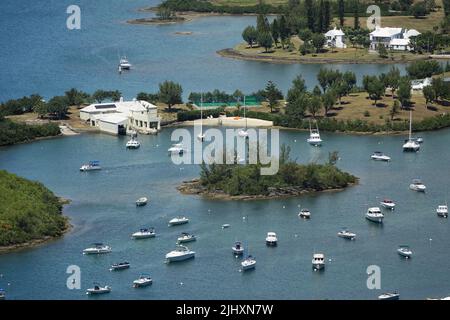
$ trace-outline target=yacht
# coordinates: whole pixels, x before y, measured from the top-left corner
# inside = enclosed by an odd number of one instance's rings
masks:
[[[120,60],[119,63],[119,69],[124,70],[129,70],[131,67],[132,66],[128,60],[124,55]]]
[[[441,217],[447,218],[448,216],[448,206],[446,205],[439,205],[437,209],[436,210],[437,215]]]
[[[300,213],[298,215],[300,218],[309,219],[311,215],[310,211],[309,210],[305,208],[306,209],[301,209]]]
[[[203,132],[203,96],[201,93],[201,101],[200,105],[201,117],[200,128],[200,132],[197,136],[197,139],[201,142],[203,142],[205,138],[205,134]]]
[[[390,157],[379,151],[375,151],[371,156],[371,159],[378,161],[390,161],[391,159]]]
[[[412,256],[412,252],[409,247],[410,246],[405,245],[401,245],[397,250],[397,251],[399,255],[404,257],[408,259],[409,258]]]
[[[92,247],[87,248],[83,250],[83,254],[87,255],[88,254],[100,254],[109,253],[112,251],[111,247],[102,243],[94,243]]]
[[[185,224],[189,222],[189,219],[183,216],[179,216],[170,220],[168,225],[171,226]]]
[[[313,146],[321,146],[322,142],[322,139],[321,139],[317,123],[316,121],[316,129],[312,129],[311,126],[311,122],[310,125],[310,135],[308,139],[307,140],[308,143]]]
[[[394,210],[396,205],[393,200],[387,199],[383,199],[380,203],[380,205],[387,209],[393,210],[393,208]]]
[[[117,271],[124,270],[130,268],[130,263],[128,262],[122,262],[118,263],[111,264],[110,271]]]
[[[236,255],[242,255],[244,252],[244,247],[240,241],[236,241],[234,246],[232,248],[233,253]]]
[[[268,232],[265,241],[266,239],[266,244],[270,246],[276,246],[277,244],[277,236],[275,232]]]
[[[155,237],[156,235],[154,228],[148,228],[150,229],[144,228],[143,228],[138,231],[132,234],[132,238],[135,239],[143,239]]]
[[[126,143],[126,148],[129,149],[138,149],[140,146],[140,142],[133,137]]]
[[[411,133],[412,135],[412,111],[410,111],[410,116],[409,133],[409,137],[405,142],[403,146],[403,151],[406,152],[415,152],[419,151],[420,147],[420,145],[417,141],[417,140],[412,138]]]
[[[146,275],[139,275],[141,276],[137,279],[133,281],[133,287],[136,288],[145,287],[152,284],[152,279],[150,276]]]
[[[391,292],[393,293],[388,292],[388,293],[381,294],[378,298],[380,300],[399,300],[400,295],[399,294],[398,292]]]
[[[86,171],[101,170],[101,167],[99,161],[89,161],[89,163],[88,164],[84,164],[80,167],[80,171]]]
[[[194,241],[196,241],[196,236],[192,234],[186,233],[188,232],[183,232],[177,239],[177,243],[184,243]]]
[[[148,200],[146,197],[142,197],[137,200],[136,201],[136,206],[145,206],[147,204]]]
[[[368,219],[370,221],[378,223],[382,223],[383,221],[384,216],[379,208],[380,207],[371,207],[373,208],[369,208],[366,214],[366,219]]]
[[[107,286],[101,286],[98,284],[94,283],[94,287],[92,288],[88,288],[86,292],[86,294],[90,295],[97,294],[103,294],[111,292],[111,287]]]
[[[317,253],[313,255],[312,264],[312,266],[314,270],[320,270],[325,268],[325,258],[324,254],[321,253]]]
[[[184,153],[184,149],[182,145],[182,144],[178,143],[180,144],[173,144],[168,150],[169,155],[176,154],[180,154],[180,155]]]
[[[246,259],[241,262],[241,266],[243,271],[250,270],[250,269],[254,269],[256,266],[256,261],[250,254]]]
[[[228,224],[224,224],[221,226],[223,230],[224,229],[231,227],[230,226],[232,225]]]
[[[166,258],[167,262],[183,261],[195,257],[195,252],[190,250],[186,247],[181,245],[178,245],[176,249],[166,254]]]
[[[356,234],[349,231],[345,228],[344,229],[339,232],[338,231],[338,236],[343,238],[345,239],[354,240],[356,236]]]
[[[414,179],[410,185],[409,188],[414,191],[421,192],[425,192],[426,190],[426,186],[422,183],[420,179]]]
[[[244,103],[243,108],[244,112],[245,128],[238,131],[238,136],[240,137],[247,138],[249,134],[247,130],[247,123],[246,112],[245,99],[245,95],[244,98]]]

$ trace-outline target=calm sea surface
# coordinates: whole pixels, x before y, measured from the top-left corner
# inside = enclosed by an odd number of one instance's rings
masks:
[[[126,138],[97,134],[90,134],[45,140],[0,149],[0,168],[43,183],[58,195],[73,200],[63,211],[71,218],[74,229],[61,239],[42,246],[0,256],[0,287],[6,288],[9,299],[86,299],[85,290],[95,281],[111,285],[114,290],[101,299],[374,299],[383,291],[399,290],[403,298],[420,299],[431,296],[439,297],[450,294],[448,265],[450,261],[448,220],[437,218],[435,208],[450,198],[449,147],[450,129],[424,134],[425,142],[419,154],[404,154],[401,149],[403,137],[351,136],[322,134],[326,144],[321,148],[308,147],[304,132],[281,131],[280,140],[292,147],[292,156],[302,163],[327,161],[329,151],[338,150],[341,158],[337,166],[361,178],[360,184],[341,192],[267,201],[209,201],[193,196],[182,195],[175,189],[181,182],[198,176],[198,165],[173,165],[167,154],[172,129],[164,129],[159,136],[140,136],[141,149],[125,151]],[[314,85],[318,65],[276,65],[225,59],[215,55],[216,50],[232,46],[239,40],[242,27],[255,22],[253,17],[204,18],[189,23],[165,26],[141,26],[124,24],[125,20],[146,15],[136,12],[136,8],[157,3],[150,0],[78,1],[82,11],[82,31],[70,31],[65,28],[66,9],[73,1],[5,1],[1,3],[0,18],[2,49],[0,53],[0,101],[36,92],[49,97],[74,87],[91,92],[97,88],[121,90],[128,99],[140,91],[155,91],[159,82],[169,78],[180,82],[186,92],[215,89],[252,91],[262,88],[268,80],[274,80],[285,92],[294,76],[302,74],[309,86]],[[164,255],[174,248],[177,235],[183,231],[194,232],[199,239],[188,246],[197,252],[196,259],[180,264],[164,265]],[[394,212],[387,212],[383,227],[370,223],[363,217],[368,205],[376,205],[383,196],[395,199],[398,207]],[[241,240],[257,260],[256,271],[239,273],[240,260],[232,256],[231,247],[236,240]],[[113,253],[102,256],[82,256],[81,251],[92,243],[101,241],[112,245]],[[339,65],[341,70],[353,70],[359,76],[387,71],[387,65]],[[77,264],[81,269],[82,290],[68,290],[66,268]],[[381,267],[381,290],[368,290],[366,269],[370,264]],[[155,226],[158,236],[152,240],[132,241],[130,234],[144,226]],[[324,252],[327,260],[326,272],[314,273],[310,265],[314,251]],[[149,273],[155,281],[151,287],[139,290],[131,288],[131,283],[142,273]],[[77,170],[82,163],[92,159],[100,160],[104,168],[101,172],[81,173]],[[119,54],[126,54],[136,68],[119,76],[116,69]],[[429,189],[425,195],[408,190],[410,180],[421,177]],[[381,150],[393,157],[392,163],[378,163],[368,160],[374,150]],[[407,262],[396,254],[398,244],[410,244],[415,256]],[[188,225],[169,228],[166,222],[180,213],[191,218]],[[276,231],[280,240],[277,248],[266,248],[264,241],[267,231]],[[128,271],[110,273],[109,265],[127,259],[132,265]],[[355,242],[341,239],[335,234],[344,226],[357,233]],[[297,217],[299,206],[310,208],[312,219],[306,222]],[[152,200],[146,207],[136,208],[133,201],[146,194]],[[174,35],[178,31],[193,31],[191,36]],[[220,229],[223,223],[232,224],[229,229]]]

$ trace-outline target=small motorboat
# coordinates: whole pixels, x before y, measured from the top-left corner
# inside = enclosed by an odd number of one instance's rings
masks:
[[[101,170],[100,162],[95,160],[96,161],[89,161],[89,163],[88,164],[84,164],[80,167],[80,171],[88,171]]]
[[[90,295],[99,294],[103,294],[111,292],[111,287],[107,286],[102,286],[98,284],[94,283],[94,287],[92,288],[88,288],[86,292],[86,294]]]
[[[319,145],[320,147],[323,141],[320,136],[320,134],[317,123],[316,121],[316,129],[312,129],[311,126],[311,122],[310,125],[310,135],[307,141],[310,145],[318,147]]]
[[[437,209],[436,210],[437,215],[441,217],[447,218],[448,216],[448,206],[446,205],[439,205]]]
[[[135,288],[139,288],[148,286],[152,284],[152,279],[150,276],[146,275],[139,275],[141,276],[137,279],[133,281],[133,287]]]
[[[265,241],[266,241],[266,245],[271,246],[276,246],[277,244],[277,236],[275,232],[268,232]]]
[[[120,59],[119,64],[119,68],[122,70],[128,70],[130,69],[132,65],[131,64],[125,56],[124,56]]]
[[[117,271],[124,270],[130,268],[130,263],[128,262],[122,262],[118,263],[111,264],[110,271]]]
[[[135,239],[143,239],[155,237],[156,235],[154,228],[143,228],[138,231],[132,234],[132,238]]]
[[[177,243],[185,243],[189,242],[196,241],[196,236],[192,234],[186,233],[188,232],[183,232],[177,239]]]
[[[236,255],[242,255],[244,252],[244,247],[240,241],[236,241],[234,246],[232,248],[233,253]]]
[[[313,253],[312,266],[314,270],[321,270],[325,268],[325,258],[324,254],[320,253],[315,253],[314,255]]]
[[[187,217],[183,216],[179,216],[170,220],[168,224],[170,226],[185,224],[189,222],[189,219]]]
[[[408,259],[409,258],[412,256],[412,252],[409,247],[410,246],[405,245],[401,245],[397,250],[397,251],[399,255]]]
[[[380,295],[378,297],[379,300],[399,300],[400,295],[399,294],[398,292],[391,292],[393,293],[388,292]]]
[[[136,206],[145,206],[147,204],[148,200],[146,197],[142,197],[137,200],[136,201]]]
[[[140,146],[140,142],[133,137],[126,143],[126,148],[129,149],[138,149]]]
[[[387,209],[393,210],[393,208],[394,210],[396,205],[393,200],[387,199],[383,199],[380,203],[380,205]]]
[[[409,188],[414,191],[421,192],[425,192],[426,190],[426,186],[422,183],[420,179],[414,179],[410,185]]]
[[[378,161],[390,161],[391,159],[392,158],[379,151],[375,151],[371,156],[371,159]]]
[[[309,219],[311,215],[310,211],[307,209],[301,209],[300,213],[298,215],[300,218]]]
[[[185,150],[184,149],[182,145],[183,144],[173,144],[168,150],[169,155],[175,154],[179,154],[179,155],[183,154]]]
[[[369,208],[365,216],[367,220],[378,223],[382,223],[383,221],[384,216],[381,211],[379,207],[371,207],[373,208]]]
[[[109,253],[112,251],[111,247],[102,243],[94,243],[92,247],[87,248],[83,250],[83,254],[87,255],[88,254],[102,254]]]
[[[225,229],[230,227],[230,224],[223,224],[222,227],[222,229]]]
[[[423,137],[418,137],[415,139],[417,143],[422,144],[424,141]]]
[[[174,262],[186,260],[195,257],[195,252],[190,250],[186,246],[178,245],[176,249],[166,254],[166,261],[169,262]]]
[[[242,271],[245,271],[253,269],[256,267],[256,261],[250,254],[246,259],[241,262]]]
[[[345,239],[354,240],[356,236],[356,234],[351,232],[344,228],[344,229],[339,232],[338,231],[338,236],[343,238]]]

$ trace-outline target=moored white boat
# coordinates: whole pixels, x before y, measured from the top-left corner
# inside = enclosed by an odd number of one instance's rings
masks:
[[[147,197],[142,197],[137,200],[136,201],[136,206],[144,206],[146,205],[148,201]]]
[[[315,253],[314,255],[313,253],[312,266],[314,270],[321,270],[325,268],[325,258],[324,254],[320,253]]]
[[[268,232],[265,240],[267,245],[272,246],[276,246],[278,241],[277,236],[275,232]]]
[[[90,162],[88,164],[84,164],[80,167],[80,171],[88,171],[101,170],[100,162],[96,160],[92,161],[88,161]]]
[[[379,300],[399,300],[400,295],[399,294],[398,292],[388,292],[380,295],[378,297]]]
[[[244,247],[240,241],[236,241],[234,246],[232,248],[233,253],[236,255],[242,255],[244,252]]]
[[[138,231],[132,234],[132,238],[137,239],[143,239],[155,237],[156,235],[154,228],[143,228]]]
[[[367,210],[365,217],[370,221],[378,223],[382,223],[383,221],[384,216],[379,208],[380,207],[372,207]]]
[[[132,66],[131,64],[125,56],[124,56],[120,59],[119,64],[119,68],[122,70],[129,70]]]
[[[409,137],[405,142],[403,145],[403,151],[406,152],[415,152],[419,151],[420,147],[420,145],[417,141],[417,140],[412,138],[412,111],[410,111],[410,115],[409,132]]]
[[[355,239],[356,235],[356,234],[351,232],[344,228],[344,229],[339,232],[338,231],[338,236],[346,239],[353,240]]]
[[[380,205],[387,209],[393,210],[393,208],[394,210],[396,205],[394,201],[389,199],[383,199],[380,203]]]
[[[426,186],[422,183],[420,179],[414,179],[410,185],[409,188],[414,191],[421,192],[425,192],[426,190]]]
[[[256,266],[256,261],[250,254],[248,257],[241,262],[242,271],[250,270],[255,268]]]
[[[173,144],[168,150],[169,155],[175,154],[179,154],[179,155],[183,154],[185,150],[184,149],[182,145],[183,144]]]
[[[379,151],[375,151],[371,156],[371,159],[378,161],[390,161],[391,159],[392,158]]]
[[[183,216],[177,216],[169,221],[168,225],[171,226],[185,224],[189,222],[189,219],[187,217]]]
[[[102,254],[109,253],[112,251],[111,247],[102,243],[94,243],[92,247],[87,248],[83,250],[83,254]]]
[[[129,149],[138,149],[140,146],[140,142],[133,137],[126,143],[126,148]]]
[[[130,263],[128,262],[118,262],[120,263],[115,263],[111,265],[110,270],[111,271],[117,271],[124,270],[130,268]]]
[[[321,138],[317,123],[316,121],[316,129],[312,129],[311,126],[311,122],[310,125],[310,135],[308,139],[307,140],[308,143],[313,146],[321,146],[321,145],[323,141]]]
[[[300,213],[298,215],[300,218],[309,219],[311,215],[310,211],[309,210],[305,208],[306,209],[301,209]]]
[[[102,286],[98,284],[94,283],[94,287],[90,288],[89,287],[86,291],[86,294],[90,295],[99,294],[103,294],[111,292],[111,287],[106,285],[107,286]]]
[[[177,243],[185,243],[189,242],[196,241],[196,236],[192,234],[186,233],[188,232],[183,232],[177,239]]]
[[[195,257],[195,252],[190,250],[186,246],[178,245],[176,249],[168,253],[167,253],[165,257],[167,262],[174,262],[186,260]]]
[[[5,290],[4,290],[0,288],[0,300],[5,300],[6,298],[6,294]]]
[[[446,205],[439,205],[437,209],[436,210],[437,215],[441,217],[447,218],[448,216],[448,206]]]
[[[134,288],[138,288],[145,287],[152,284],[152,279],[150,276],[146,275],[139,275],[141,276],[137,279],[133,281],[133,286]]]
[[[405,245],[401,245],[397,250],[397,252],[399,255],[404,257],[408,259],[409,258],[411,257],[413,253],[412,252],[409,247],[410,246]]]

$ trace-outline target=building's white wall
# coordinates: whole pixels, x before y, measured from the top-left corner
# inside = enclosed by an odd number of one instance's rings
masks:
[[[117,135],[118,133],[118,124],[116,124],[100,121],[102,120],[98,120],[97,123],[98,126],[100,130],[106,132]]]

